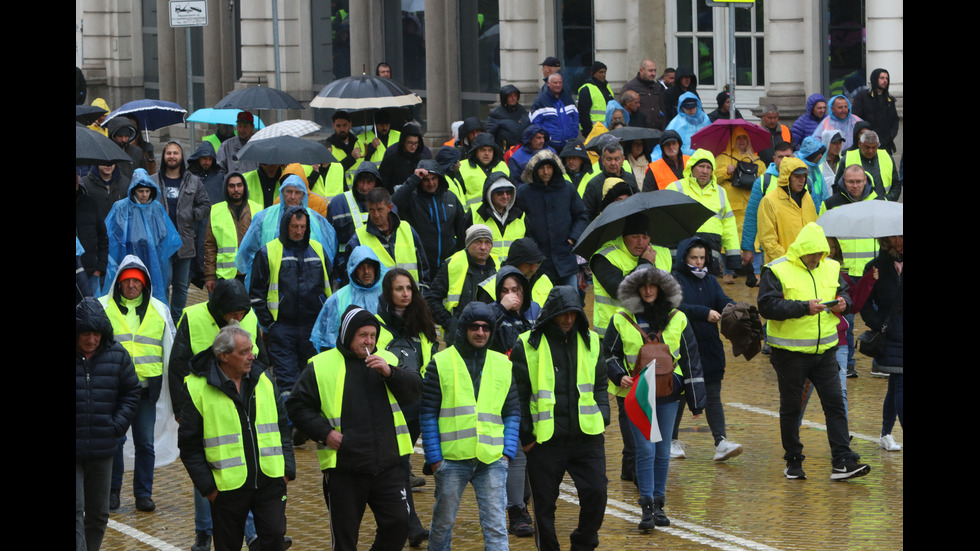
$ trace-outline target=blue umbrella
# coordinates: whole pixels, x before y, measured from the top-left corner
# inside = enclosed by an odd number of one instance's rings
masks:
[[[183,123],[187,111],[177,104],[160,100],[143,99],[126,103],[110,113],[102,124],[104,128],[109,121],[118,116],[131,116],[137,119],[142,130],[150,131],[175,124]]]
[[[225,109],[203,108],[197,110],[186,119],[187,122],[214,124],[222,124],[234,126],[237,124],[237,115],[243,111],[239,109]],[[256,131],[266,126],[262,120],[257,115],[253,115],[257,121],[255,125]]]

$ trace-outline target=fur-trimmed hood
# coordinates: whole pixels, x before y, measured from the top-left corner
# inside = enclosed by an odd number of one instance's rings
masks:
[[[535,174],[539,166],[543,163],[551,163],[554,167],[554,173],[552,177],[552,182],[564,179],[564,167],[556,153],[550,149],[545,148],[538,151],[527,163],[521,177],[522,181],[526,183],[531,183],[535,181]]]
[[[639,293],[639,288],[647,284],[656,284],[659,288],[658,300],[662,295],[667,302],[668,310],[678,308],[682,301],[683,295],[681,286],[668,272],[652,267],[645,267],[636,270],[624,278],[618,289],[618,297],[624,308],[635,315],[644,313],[644,304]]]

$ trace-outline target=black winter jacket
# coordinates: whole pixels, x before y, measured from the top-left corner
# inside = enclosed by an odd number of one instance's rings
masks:
[[[130,356],[123,346],[115,342],[111,323],[98,301],[90,297],[80,302],[76,308],[76,344],[82,332],[101,332],[101,343],[92,357],[87,360],[76,348],[76,460],[111,457],[115,454],[118,439],[125,435],[132,421],[140,397],[141,387]]]

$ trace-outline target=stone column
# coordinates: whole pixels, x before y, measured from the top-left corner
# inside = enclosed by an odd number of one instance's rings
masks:
[[[458,117],[461,110],[459,64],[459,39],[457,30],[458,6],[453,0],[430,1],[426,2],[425,25],[426,47],[426,104],[427,122],[426,143],[431,146],[443,144],[451,135],[451,123]]]

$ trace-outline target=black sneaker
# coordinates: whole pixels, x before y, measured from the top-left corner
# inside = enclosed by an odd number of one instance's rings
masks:
[[[197,531],[196,534],[196,539],[195,544],[191,547],[191,551],[211,551],[211,546],[212,536],[203,531]]]
[[[787,479],[796,480],[805,480],[806,476],[802,466],[802,461],[798,460],[788,460],[786,463],[786,467],[784,473]]]
[[[850,458],[841,462],[833,467],[831,476],[831,480],[844,480],[867,475],[870,471],[870,466],[866,464],[860,463]]]
[[[120,505],[120,489],[111,489],[109,499],[109,510],[112,511],[119,509]]]
[[[509,524],[508,531],[512,534],[518,537],[528,537],[534,535],[534,530],[530,523],[530,519],[525,509],[519,506],[513,506],[508,508]]]
[[[150,497],[137,497],[135,500],[135,506],[137,510],[146,512],[150,512],[155,510],[155,504]]]
[[[858,378],[858,373],[856,370],[855,366],[848,366],[846,376],[848,378]]]

